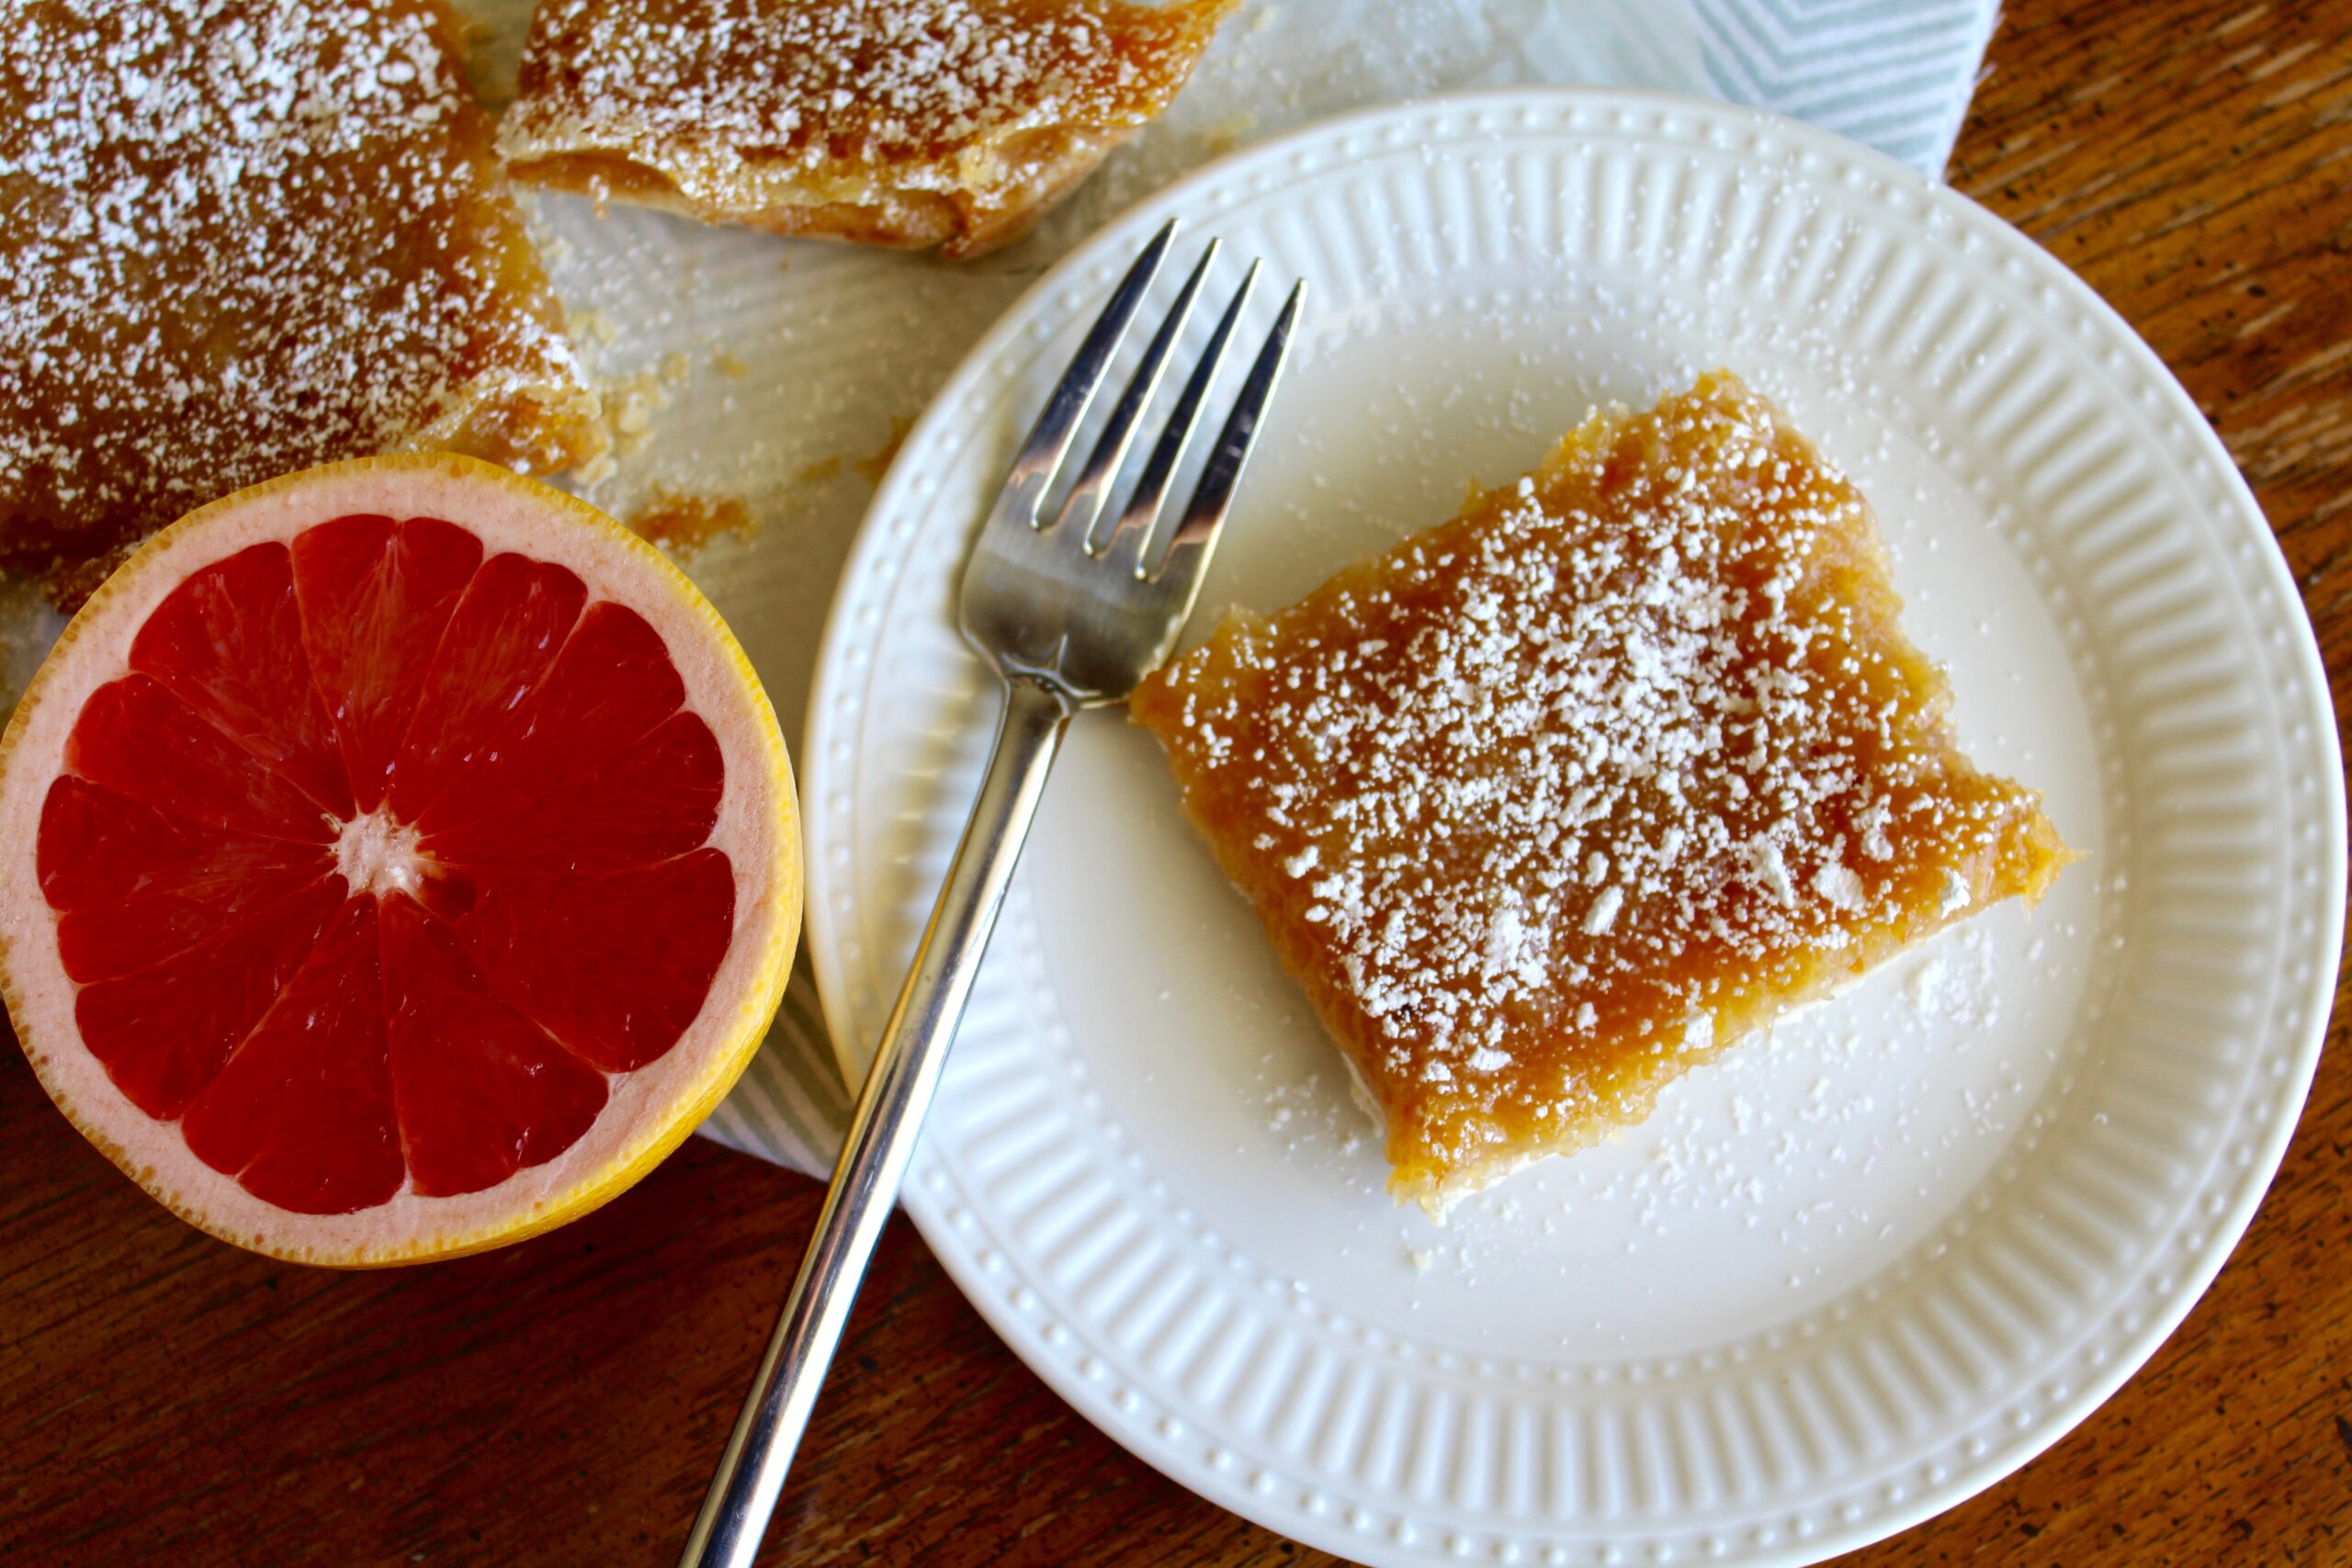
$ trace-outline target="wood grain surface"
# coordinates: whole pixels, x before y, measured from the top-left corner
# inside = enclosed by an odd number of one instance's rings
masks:
[[[214,1243],[169,1217],[78,1138],[10,1049],[0,1064],[0,1562],[53,1564],[667,1563],[673,1560],[819,1203],[815,1183],[695,1142],[616,1204],[569,1229],[503,1252],[424,1269],[348,1276],[279,1266]],[[2352,622],[2352,5],[2137,0],[2011,0],[1952,171],[1954,184],[2047,245],[2117,307],[2177,370],[2250,478],[2301,583],[2343,709]],[[2339,1010],[2311,1102],[2269,1199],[2217,1284],[2144,1371],[2048,1454],[1986,1495],[1847,1562],[1892,1568],[1952,1563],[2352,1563],[2352,1077]],[[1332,1562],[1200,1502],[1093,1432],[994,1340],[903,1220],[892,1224],[770,1538],[765,1562],[803,1564],[1261,1564]]]

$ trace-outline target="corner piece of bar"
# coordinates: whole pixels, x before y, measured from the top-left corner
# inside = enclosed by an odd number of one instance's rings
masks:
[[[970,257],[1012,242],[1088,175],[1112,149],[1169,107],[1235,0],[1176,0],[1158,6],[1118,0],[539,0],[521,72],[519,96],[502,125],[499,147],[516,180],[776,231]]]
[[[560,309],[492,152],[492,129],[463,78],[459,20],[442,0],[96,0],[17,8],[0,73],[0,185],[12,220],[0,236],[0,569],[49,576],[54,594],[85,592],[130,543],[207,501],[278,474],[334,459],[390,450],[450,448],[529,472],[569,467],[605,446],[597,401],[560,329]]]

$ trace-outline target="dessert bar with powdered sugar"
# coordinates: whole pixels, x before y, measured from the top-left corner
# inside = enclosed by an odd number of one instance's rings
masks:
[[[458,17],[439,0],[47,0],[5,7],[11,29],[0,69],[0,569],[45,575],[68,601],[94,587],[127,544],[223,492],[311,464],[390,449],[449,448],[533,472],[571,466],[605,446],[597,403],[560,330],[560,312],[492,153],[492,128],[462,75]]]
[[[2030,790],[1975,769],[1954,744],[1945,678],[1904,636],[1885,552],[1865,500],[1768,401],[1721,373],[1645,412],[1595,414],[1516,484],[1473,496],[1462,515],[1341,571],[1288,610],[1228,615],[1205,644],[1145,682],[1130,712],[1165,745],[1185,806],[1339,1045],[1385,1128],[1393,1193],[1437,1212],[1534,1158],[1575,1150],[1643,1117],[1668,1080],[1952,922],[2012,896],[2036,900],[2071,857]]]
[[[535,14],[517,99],[502,124],[499,147],[517,180],[787,233],[971,256],[1010,242],[1091,171],[1111,150],[1168,108],[1235,0],[1177,0],[1158,6],[1116,0],[542,0]]]

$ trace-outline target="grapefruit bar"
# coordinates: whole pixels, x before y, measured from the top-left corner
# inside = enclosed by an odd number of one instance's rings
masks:
[[[320,461],[394,449],[451,448],[528,471],[558,468],[593,455],[605,442],[596,405],[558,327],[558,308],[492,154],[492,130],[459,72],[457,20],[439,0],[40,0],[9,8],[12,31],[0,65],[0,567],[51,576],[60,592],[77,599],[114,563],[108,553],[222,492]]]
[[[2015,895],[2037,900],[2071,857],[2030,790],[1975,769],[1954,746],[1945,679],[1902,634],[1886,558],[1865,500],[1769,402],[1721,373],[1646,412],[1595,414],[1515,485],[1472,496],[1462,515],[1351,567],[1276,615],[1229,615],[1204,646],[1155,675],[1133,699],[1132,716],[1166,746],[1186,807],[1309,997],[1385,1127],[1392,1192],[1436,1213],[1534,1158],[1574,1151],[1645,1116],[1666,1082],[1958,919]]]
[[[1096,166],[1109,151],[1168,107],[1234,0],[1178,0],[1158,7],[1106,0],[542,0],[535,14],[517,99],[502,124],[500,148],[516,179],[784,232],[972,256],[1011,241]]]

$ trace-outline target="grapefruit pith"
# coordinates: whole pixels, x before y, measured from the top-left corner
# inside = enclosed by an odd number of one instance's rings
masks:
[[[415,1261],[504,1244],[573,1217],[627,1188],[686,1135],[741,1073],[781,998],[801,912],[794,780],[773,712],[739,646],[707,600],[657,550],[583,503],[481,461],[432,454],[330,464],[238,492],[192,513],[149,542],[83,607],[29,687],[0,742],[0,985],[19,1039],[49,1094],[96,1146],[181,1216],[227,1241],[298,1261],[355,1266]]]

